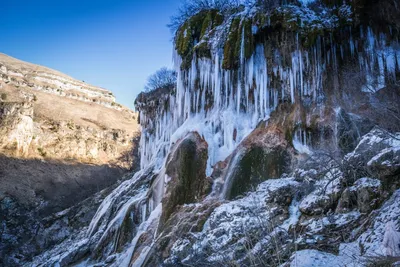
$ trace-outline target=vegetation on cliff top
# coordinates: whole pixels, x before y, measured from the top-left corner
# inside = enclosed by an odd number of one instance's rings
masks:
[[[177,16],[173,17],[170,26],[175,33],[175,47],[177,54],[182,58],[181,69],[189,69],[194,56],[201,58],[211,58],[211,50],[223,48],[223,69],[237,69],[241,57],[250,58],[254,51],[257,44],[267,42],[272,35],[295,34],[301,46],[307,48],[311,47],[317,43],[318,37],[328,37],[338,43],[342,38],[343,30],[355,33],[359,32],[359,26],[368,27],[373,26],[378,31],[396,33],[399,27],[396,23],[390,23],[398,20],[395,15],[387,15],[393,4],[391,0],[385,0],[381,11],[376,14],[369,14],[376,3],[370,0],[356,1],[351,2],[339,0],[289,1],[270,0],[266,1],[253,0],[243,1],[229,1],[194,0],[186,2],[180,10]],[[390,29],[387,25],[393,25]]]

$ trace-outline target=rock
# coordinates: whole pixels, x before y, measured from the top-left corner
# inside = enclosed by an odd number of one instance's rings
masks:
[[[232,199],[254,188],[260,183],[266,180],[280,177],[284,172],[288,171],[291,165],[292,155],[292,151],[284,137],[283,133],[277,129],[259,128],[252,132],[233,153],[226,174],[224,188],[222,194],[227,199]]]
[[[348,188],[343,192],[338,205],[336,212],[342,212],[350,210],[356,208],[362,213],[366,213],[371,211],[376,208],[381,201],[382,193],[382,188],[381,183],[378,179],[365,178],[361,178],[356,181],[353,186]]]
[[[163,200],[163,212],[161,221],[161,225],[167,221],[170,216],[175,210],[178,205],[188,204],[200,201],[205,194],[209,192],[211,188],[211,183],[206,177],[206,169],[208,150],[208,145],[196,132],[192,132],[177,143],[168,158],[166,168],[166,175],[168,175],[168,182]]]
[[[32,103],[26,102],[19,103],[7,102],[0,102],[0,149],[10,150],[16,152],[16,156],[25,156],[27,153],[33,138],[34,132],[33,111],[33,107]]]
[[[379,129],[380,128],[375,128],[364,136],[362,138],[354,151],[346,155],[343,162],[346,172],[346,176],[350,179],[356,180],[366,175],[375,177],[382,181],[382,185],[384,189],[391,189],[391,192],[400,186],[400,181],[399,177],[400,173],[400,134],[392,134]]]
[[[334,202],[327,196],[325,195],[321,195],[313,194],[308,196],[302,201],[300,205],[300,209],[303,214],[310,215],[319,215],[324,213],[330,209]]]
[[[400,140],[397,146],[386,148],[382,150],[376,155],[367,162],[368,169],[373,173],[378,175],[378,177],[381,177],[387,186],[392,187],[392,190],[398,188],[400,185],[399,177],[400,179]]]
[[[194,238],[197,232],[201,232],[211,214],[221,203],[214,201],[210,201],[204,200],[203,202],[194,204],[188,204],[181,206],[171,215],[169,219],[164,225],[162,231],[158,236],[157,241],[152,245],[153,249],[148,255],[145,266],[159,266],[162,262],[169,263],[164,266],[174,266],[187,256],[192,254],[195,252],[191,244],[195,241]],[[149,238],[150,245],[152,241],[152,235]],[[174,251],[174,255],[171,257],[171,251]]]
[[[66,75],[54,70],[22,61],[11,57],[4,54],[0,54],[0,84],[3,83],[17,87],[32,87],[37,91],[41,91],[68,98],[78,99],[76,100],[95,103],[106,106],[110,108],[122,108],[115,104],[115,97],[111,92],[99,87],[93,86],[81,81],[76,80]]]
[[[352,151],[357,145],[361,137],[370,131],[373,127],[373,123],[366,119],[362,117],[352,114],[347,113],[344,109],[340,108],[337,113],[337,135],[337,139],[338,145],[342,152],[346,154]]]
[[[324,176],[324,177],[315,184],[315,190],[310,194],[305,197],[300,204],[299,208],[302,213],[308,215],[320,215],[325,213],[336,206],[338,200],[343,189],[343,184],[344,180],[342,172],[338,169],[333,169]]]
[[[282,245],[286,242],[287,235],[285,230],[270,233],[277,225],[281,225],[286,219],[288,225],[284,226],[289,228],[291,224],[295,224],[297,219],[297,214],[289,212],[289,207],[291,198],[299,188],[300,184],[292,178],[286,178],[284,179],[271,179],[266,181],[259,185],[256,191],[248,193],[245,197],[224,203],[214,209],[208,216],[202,228],[194,230],[194,233],[189,233],[177,241],[173,247],[167,260],[170,264],[167,266],[175,266],[181,262],[184,264],[196,261],[206,263],[222,264],[234,260],[238,262],[247,260],[259,252],[255,249],[243,249],[252,244],[253,247],[259,242],[258,248],[265,247],[272,245],[267,240],[269,235],[270,241],[275,240],[282,239]],[[290,215],[294,217],[289,219]]]
[[[355,191],[350,191],[349,187],[348,189],[347,187],[343,192],[339,200],[338,205],[336,209],[336,213],[344,213],[357,207],[357,196]]]
[[[355,255],[358,262],[362,260],[368,260],[372,258],[389,255],[391,252],[395,251],[399,252],[398,248],[393,248],[389,243],[391,242],[384,243],[386,234],[388,231],[388,225],[395,225],[397,228],[393,229],[398,234],[398,220],[400,217],[400,190],[396,190],[389,199],[385,201],[381,207],[377,209],[375,213],[371,213],[368,220],[364,222],[365,227],[360,235],[355,231],[356,237],[349,243],[340,246],[339,255]],[[356,247],[358,251],[348,254],[348,247],[350,246]],[[359,257],[364,257],[364,259],[360,259]],[[400,254],[395,255],[400,257]]]

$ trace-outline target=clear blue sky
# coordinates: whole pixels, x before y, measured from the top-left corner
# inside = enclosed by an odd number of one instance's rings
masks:
[[[118,102],[132,108],[134,99],[143,88],[147,77],[162,66],[172,67],[172,35],[166,26],[169,22],[170,17],[175,14],[180,4],[180,0],[96,0],[10,0],[1,2],[0,9],[0,52],[4,53],[22,60],[49,67],[60,71],[85,82],[111,90],[116,96]]]

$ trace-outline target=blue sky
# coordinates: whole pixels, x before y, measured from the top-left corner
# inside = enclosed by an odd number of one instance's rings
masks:
[[[42,0],[3,1],[0,8],[0,52],[4,53],[22,60],[49,67],[60,71],[85,82],[111,90],[116,96],[118,102],[132,108],[134,99],[143,88],[147,77],[162,66],[172,67],[172,34],[166,26],[169,22],[170,17],[175,14],[180,4],[180,0],[145,0],[141,1],[127,0],[60,0],[56,1]]]

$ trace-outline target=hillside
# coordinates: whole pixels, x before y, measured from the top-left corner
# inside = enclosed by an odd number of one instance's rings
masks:
[[[53,94],[67,97],[77,99],[82,101],[98,103],[105,106],[119,108],[123,108],[116,102],[113,93],[102,88],[90,85],[82,81],[79,81],[60,72],[41,66],[22,61],[1,53],[0,54],[0,79],[5,83],[17,87],[27,87],[38,91],[42,91]]]
[[[106,163],[116,160],[127,151],[131,150],[131,139],[138,135],[139,128],[137,122],[136,114],[132,111],[115,102],[115,99],[111,92],[76,80],[54,70],[28,63],[0,54],[0,93],[4,99],[0,100],[3,112],[2,125],[3,138],[0,147],[2,153],[27,157],[38,157],[45,155],[51,158],[66,159],[76,159],[83,162]],[[11,116],[15,117],[10,121],[13,127],[6,127],[7,118]],[[24,129],[24,133],[19,133],[17,129]],[[107,143],[101,143],[100,139],[104,139]],[[106,145],[112,145],[108,151]]]
[[[138,168],[137,154],[139,130],[136,113],[117,103],[111,92],[76,80],[59,72],[40,66],[28,63],[0,54],[0,201],[1,205],[0,220],[6,228],[1,230],[0,258],[17,248],[22,244],[26,244],[23,254],[30,255],[39,248],[48,244],[34,238],[38,231],[47,231],[43,222],[44,218],[51,217],[59,211],[73,207],[85,199],[93,197],[97,192],[114,185],[133,170]],[[96,209],[98,202],[93,206],[86,206],[84,210]],[[41,232],[42,238],[51,238],[47,232]],[[6,264],[0,260],[0,265]],[[25,220],[31,223],[24,224]]]

